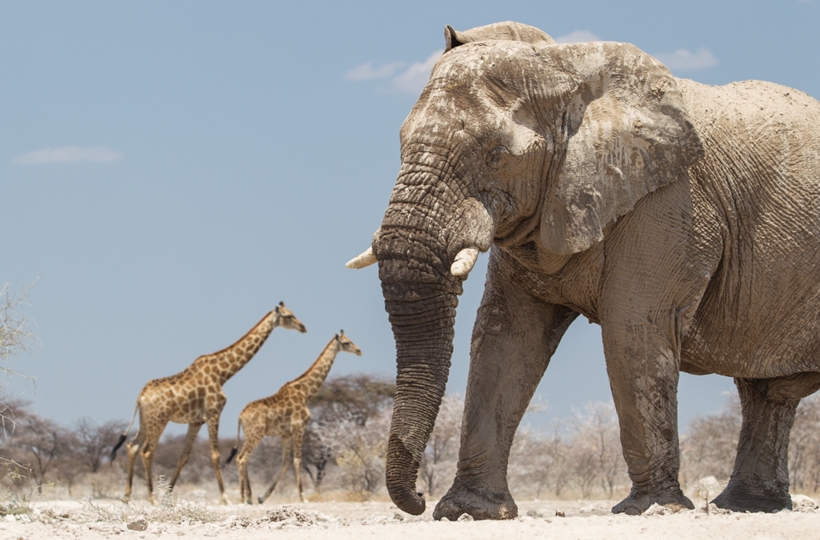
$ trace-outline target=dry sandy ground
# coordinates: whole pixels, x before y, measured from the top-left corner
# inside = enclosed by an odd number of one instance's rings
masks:
[[[231,505],[221,506],[177,500],[151,507],[143,503],[132,503],[129,507],[115,501],[52,501],[34,503],[35,511],[25,517],[7,516],[0,518],[0,539],[48,540],[53,539],[176,539],[217,538],[229,540],[284,539],[360,540],[374,538],[389,540],[474,540],[504,538],[523,540],[531,538],[568,539],[607,539],[662,538],[671,540],[708,539],[731,540],[820,539],[820,512],[812,499],[796,496],[795,511],[770,515],[733,513],[699,510],[671,514],[658,507],[639,517],[609,514],[613,501],[526,501],[518,503],[521,517],[505,522],[436,522],[431,519],[431,504],[424,516],[414,517],[401,513],[392,504],[384,502],[348,503],[326,502],[284,505],[270,503],[260,506]]]

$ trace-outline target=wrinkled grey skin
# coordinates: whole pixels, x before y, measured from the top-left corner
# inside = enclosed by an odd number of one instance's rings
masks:
[[[621,428],[621,440],[633,488],[612,511],[639,514],[653,504],[693,508],[680,489],[676,390],[680,371],[696,374],[716,373],[735,378],[744,414],[735,468],[728,486],[713,502],[726,509],[770,512],[791,507],[786,452],[797,402],[820,386],[820,104],[797,90],[755,81],[712,87],[674,78],[664,66],[632,45],[617,43],[556,44],[539,30],[510,22],[462,32],[446,29],[447,50],[434,68],[429,82],[401,129],[401,170],[382,223],[371,242],[397,347],[397,393],[387,455],[387,485],[394,502],[404,511],[420,515],[426,503],[415,487],[419,462],[435,420],[450,368],[455,310],[465,275],[452,275],[451,266],[464,247],[490,252],[486,288],[474,327],[458,471],[452,487],[436,508],[433,517],[455,519],[465,512],[477,519],[505,519],[518,515],[505,478],[509,453],[516,428],[565,330],[580,313],[601,326],[608,373]]]

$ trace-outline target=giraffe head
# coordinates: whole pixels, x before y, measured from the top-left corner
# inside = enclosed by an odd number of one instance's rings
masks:
[[[343,330],[340,330],[340,333],[336,335],[336,339],[339,343],[340,351],[352,353],[356,354],[357,356],[361,356],[362,354],[361,350],[345,335]]]
[[[279,326],[284,327],[282,328],[297,330],[302,333],[306,332],[306,328],[290,310],[286,308],[284,302],[280,302],[278,306],[275,309],[276,317],[274,321],[274,327]]]

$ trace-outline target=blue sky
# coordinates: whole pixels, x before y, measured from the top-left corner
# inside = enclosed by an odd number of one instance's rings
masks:
[[[820,96],[820,1],[559,2],[541,1],[291,2],[29,2],[0,1],[0,282],[27,283],[39,277],[26,308],[42,344],[14,361],[17,370],[37,377],[36,386],[20,380],[5,381],[6,389],[34,402],[34,410],[67,424],[85,415],[99,421],[129,418],[138,392],[148,380],[179,372],[198,356],[230,345],[282,299],[307,326],[308,334],[276,330],[254,360],[224,387],[229,399],[222,418],[222,436],[232,436],[239,411],[247,402],[270,394],[306,369],[340,327],[363,351],[365,356],[340,355],[330,375],[361,371],[394,374],[394,348],[375,269],[347,270],[343,263],[366,248],[381,219],[399,167],[398,129],[414,102],[442,45],[445,24],[463,29],[508,19],[531,24],[558,38],[629,41],[666,62],[676,75],[715,85],[746,79],[770,80]],[[610,399],[597,326],[579,320],[569,329],[537,393],[547,412],[529,415],[524,421],[541,427],[590,401]],[[486,256],[482,256],[461,300],[449,392],[464,393],[470,333],[483,286]],[[679,398],[682,421],[716,410],[733,387],[730,378],[683,376]]]

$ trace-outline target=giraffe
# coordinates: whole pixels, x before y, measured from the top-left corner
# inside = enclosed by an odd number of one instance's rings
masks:
[[[292,448],[295,473],[300,500],[305,503],[302,489],[301,472],[302,442],[305,429],[311,417],[307,404],[317,393],[329,373],[338,352],[349,352],[361,356],[362,352],[354,343],[347,338],[343,330],[332,338],[312,366],[298,378],[285,384],[274,395],[249,403],[239,415],[237,441],[225,463],[229,463],[237,452],[241,430],[245,431],[245,441],[237,458],[240,480],[240,497],[248,504],[252,504],[251,488],[248,473],[248,463],[252,453],[265,436],[282,436],[283,464],[278,476],[264,494],[257,499],[261,505],[270,495],[289,467],[289,455]]]
[[[215,353],[198,357],[186,370],[175,375],[149,381],[138,395],[136,406],[129,425],[111,452],[111,461],[115,458],[117,450],[125,441],[138,411],[140,416],[139,429],[135,437],[127,444],[128,458],[126,489],[124,499],[127,503],[131,496],[135,457],[139,449],[145,470],[149,502],[154,503],[152,473],[152,463],[157,444],[168,422],[188,424],[187,438],[178,464],[168,487],[172,490],[189,456],[192,446],[203,423],[207,423],[211,449],[211,458],[215,471],[222,503],[228,503],[219,463],[218,434],[220,414],[227,400],[221,386],[250,361],[266,340],[275,327],[280,326],[284,328],[307,332],[304,326],[281,301],[276,308],[267,314],[244,336],[232,345]]]

